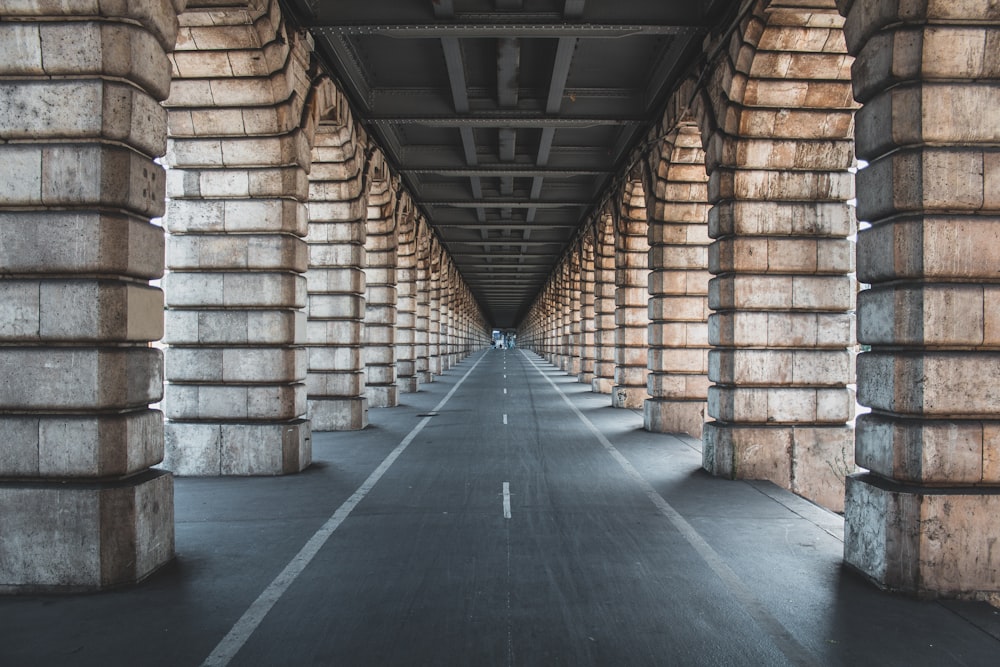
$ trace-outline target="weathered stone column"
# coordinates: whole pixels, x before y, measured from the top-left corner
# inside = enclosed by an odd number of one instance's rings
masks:
[[[397,259],[397,325],[396,329],[397,385],[400,391],[406,393],[417,392],[419,387],[416,366],[416,277],[416,247],[417,217],[410,196],[404,195],[399,219]]]
[[[595,356],[594,377],[592,381],[592,392],[610,394],[614,381],[615,357],[615,294],[616,290],[615,272],[614,228],[610,214],[603,214],[597,222],[595,256]]]
[[[649,244],[647,238],[646,207],[644,190],[640,180],[629,183],[622,204],[622,213],[616,235],[616,286],[615,385],[612,390],[612,406],[618,408],[641,409],[647,397],[648,355],[648,268]]]
[[[418,224],[417,234],[416,283],[415,343],[414,347],[416,372],[419,384],[430,382],[434,379],[430,372],[429,358],[430,324],[429,316],[430,306],[430,262],[431,234],[426,221],[421,219]]]
[[[573,371],[574,347],[573,326],[573,293],[572,266],[567,255],[563,260],[563,267],[560,275],[561,335],[562,346],[561,363],[561,368],[569,374],[576,375]]]
[[[847,478],[845,561],[882,587],[925,596],[989,597],[995,601],[1000,590],[1000,438],[1000,273],[1000,12],[990,3],[925,3],[903,7],[897,1],[838,2],[848,17],[845,28],[851,53],[858,55],[853,69],[855,97],[864,105],[857,117],[857,154],[871,164],[858,173],[858,215],[872,225],[858,235],[858,278],[872,286],[858,296],[858,338],[872,348],[858,357],[858,397],[872,412],[857,418],[856,459],[871,472]]]
[[[365,377],[362,354],[363,322],[365,307],[366,220],[365,139],[351,118],[346,101],[338,94],[338,122],[323,122],[316,132],[309,178],[308,230],[309,266],[307,274],[308,300],[308,366],[307,385],[309,414],[313,429],[320,431],[360,430],[368,426],[368,400],[365,394]]]
[[[571,251],[569,258],[569,308],[570,328],[570,358],[567,370],[568,374],[578,377],[582,368],[582,289],[581,252],[578,241]]]
[[[368,196],[368,209],[365,274],[366,280],[366,298],[364,332],[364,357],[366,377],[366,394],[370,407],[394,407],[398,405],[398,388],[396,382],[395,343],[396,308],[397,217],[396,213],[398,185],[394,183],[381,156],[376,156],[372,165]]]
[[[644,428],[654,432],[684,432],[700,438],[705,420],[708,385],[708,285],[711,277],[707,267],[708,232],[707,177],[699,130],[691,124],[684,124],[667,136],[660,149],[651,156],[655,187],[647,192],[649,211],[648,237],[650,246],[649,307],[649,363],[648,392],[651,397],[644,403]]]
[[[166,54],[173,46],[178,25],[171,4],[121,6],[119,11],[87,12],[88,3],[6,3],[0,28],[0,272],[0,504],[0,592],[89,591],[137,582],[174,557],[173,479],[169,473],[150,469],[164,457],[162,413],[148,407],[163,396],[162,353],[149,345],[163,335],[162,292],[148,283],[163,274],[163,233],[149,222],[164,212],[164,170],[153,160],[166,152],[166,115],[159,102],[169,94],[170,66]]]
[[[182,15],[168,108],[170,132],[167,217],[169,272],[164,281],[168,310],[166,318],[167,363],[166,414],[166,467],[186,475],[252,475],[298,472],[311,462],[310,424],[307,420],[305,330],[302,309],[306,306],[307,221],[304,203],[308,190],[309,140],[299,125],[309,84],[305,76],[312,44],[306,36],[285,31],[276,2],[256,8],[190,11]]]
[[[441,279],[442,283],[440,299],[440,327],[441,347],[440,351],[441,373],[446,372],[452,365],[453,340],[452,323],[452,303],[455,277],[453,265],[449,257],[445,256],[442,263]]]
[[[714,474],[736,478],[767,479],[834,510],[842,508],[844,475],[853,470],[853,431],[849,423],[854,413],[852,312],[854,304],[853,255],[849,236],[854,230],[853,210],[846,203],[853,195],[852,159],[853,103],[849,89],[850,64],[840,28],[842,21],[829,0],[826,8],[805,0],[754,10],[731,42],[729,62],[734,69],[716,74],[723,88],[711,96],[719,101],[714,117],[723,120],[710,134],[706,159],[711,203],[709,267],[714,276],[708,289],[711,314],[708,411],[712,418],[703,431],[703,466]]]
[[[577,377],[579,382],[589,385],[593,383],[595,362],[594,353],[595,319],[594,300],[594,243],[592,234],[585,234],[581,248],[581,294],[580,298],[581,308],[581,366]]]
[[[432,377],[441,375],[442,371],[441,356],[442,343],[440,322],[441,304],[443,251],[437,240],[433,238],[431,246],[429,277],[428,344],[428,370]]]

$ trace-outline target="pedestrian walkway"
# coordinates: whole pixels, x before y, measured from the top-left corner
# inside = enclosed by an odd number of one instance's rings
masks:
[[[698,440],[644,432],[640,413],[609,408],[609,402],[527,350],[478,352],[414,394],[404,395],[405,406],[371,412],[371,427],[360,433],[314,433],[314,465],[302,475],[271,478],[176,479],[177,559],[149,580],[132,588],[92,595],[0,598],[0,665],[170,666],[233,665],[443,666],[836,665],[1000,665],[1000,614],[986,603],[918,601],[878,591],[841,567],[842,519],[766,482],[727,482],[702,473]]]

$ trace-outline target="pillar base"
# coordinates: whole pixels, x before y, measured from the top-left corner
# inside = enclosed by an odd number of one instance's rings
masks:
[[[339,431],[362,430],[368,426],[368,397],[353,397],[351,398],[310,398],[308,402],[309,406],[309,415],[313,431]]]
[[[882,588],[920,596],[994,600],[1000,595],[1000,550],[994,547],[1000,540],[1000,487],[933,487],[902,485],[868,473],[861,473],[847,478],[845,521],[845,563]]]
[[[369,407],[374,408],[385,408],[398,406],[398,387],[395,385],[368,385],[366,388],[366,395]]]
[[[581,372],[576,375],[579,383],[585,384],[592,385],[594,377],[593,372]]]
[[[256,423],[214,423],[167,421],[165,425],[165,455],[162,467],[182,476],[242,476],[287,474],[300,472],[311,463],[311,429],[309,420],[298,419],[286,422]]]
[[[433,381],[433,374],[429,371],[423,371],[418,373],[418,383],[425,384]]]
[[[419,389],[419,382],[417,377],[409,376],[411,377],[402,377],[397,379],[397,385],[401,393],[416,393]]]
[[[611,392],[612,400],[612,407],[618,408],[635,409],[642,409],[645,401],[649,396],[645,386],[639,387],[634,387],[617,385],[613,387]]]
[[[705,400],[691,401],[682,401],[658,398],[651,398],[646,400],[643,407],[644,413],[644,429],[651,432],[662,433],[685,433],[693,437],[700,438],[702,434],[706,415],[706,409],[707,405]]]
[[[164,471],[151,470],[119,482],[99,483],[4,483],[0,485],[0,593],[78,592],[97,591],[141,581],[174,557],[173,475]]]
[[[608,378],[602,378],[598,377],[593,379],[591,385],[593,393],[611,394],[614,384],[613,380]]]
[[[703,468],[713,475],[735,479],[767,480],[834,511],[841,512],[844,508],[844,478],[855,471],[853,452],[854,431],[850,426],[737,425],[714,421],[704,424],[702,436],[703,444]]]

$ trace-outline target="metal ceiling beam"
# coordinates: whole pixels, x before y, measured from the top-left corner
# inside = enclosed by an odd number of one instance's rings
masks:
[[[395,38],[499,38],[508,37],[531,38],[556,38],[565,37],[588,38],[616,38],[636,36],[699,35],[706,33],[710,26],[692,24],[593,23],[521,21],[507,21],[501,16],[495,16],[496,20],[485,22],[424,23],[334,24],[315,25],[310,27],[321,34],[329,36],[379,36]]]
[[[589,201],[533,201],[506,199],[502,200],[493,200],[478,199],[474,200],[427,200],[421,203],[427,206],[432,207],[482,208],[553,208],[580,207],[589,205]]]
[[[585,117],[547,116],[539,114],[520,112],[505,113],[501,111],[487,114],[477,114],[462,116],[429,116],[425,117],[415,116],[374,116],[370,119],[372,123],[391,125],[420,125],[429,127],[492,128],[545,128],[584,129],[592,127],[616,125],[633,125],[646,122],[642,117],[617,117],[603,116]]]
[[[569,178],[579,176],[608,176],[612,172],[603,170],[571,169],[548,169],[524,166],[520,167],[503,165],[499,166],[481,164],[477,167],[464,169],[460,168],[409,168],[403,167],[400,171],[405,174],[426,175],[438,175],[448,177],[469,177],[473,176],[488,177],[494,177],[507,176],[519,178],[525,178],[542,177],[556,179]]]
[[[497,229],[501,230],[530,228],[539,230],[558,229],[572,229],[580,226],[575,223],[556,224],[548,223],[528,223],[512,221],[508,223],[443,223],[435,222],[433,226],[439,229],[464,229],[483,230]],[[448,241],[451,239],[444,239]]]

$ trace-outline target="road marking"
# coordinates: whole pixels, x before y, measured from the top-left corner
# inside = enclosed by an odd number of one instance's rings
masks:
[[[522,349],[522,354],[535,369],[551,386],[621,467],[640,487],[651,502],[668,520],[744,607],[748,613],[788,659],[795,665],[812,666],[817,664],[811,653],[795,639],[791,633],[753,593],[740,577],[686,519],[664,499],[627,459],[582,412],[548,375]]]
[[[349,499],[345,501],[309,540],[249,607],[203,663],[203,667],[225,667],[246,643],[268,613],[314,558],[332,535],[378,482],[389,468],[411,443],[432,417],[428,416],[422,419],[368,477]],[[433,409],[435,413],[442,409],[484,357],[481,356]]]
[[[505,426],[508,422],[508,418],[506,413],[504,413],[503,416],[503,423]]]
[[[507,394],[507,390],[505,387],[503,390],[504,395],[505,394]]]
[[[503,482],[502,488],[503,500],[503,514],[505,519],[511,519],[511,514],[510,493],[509,482]]]

